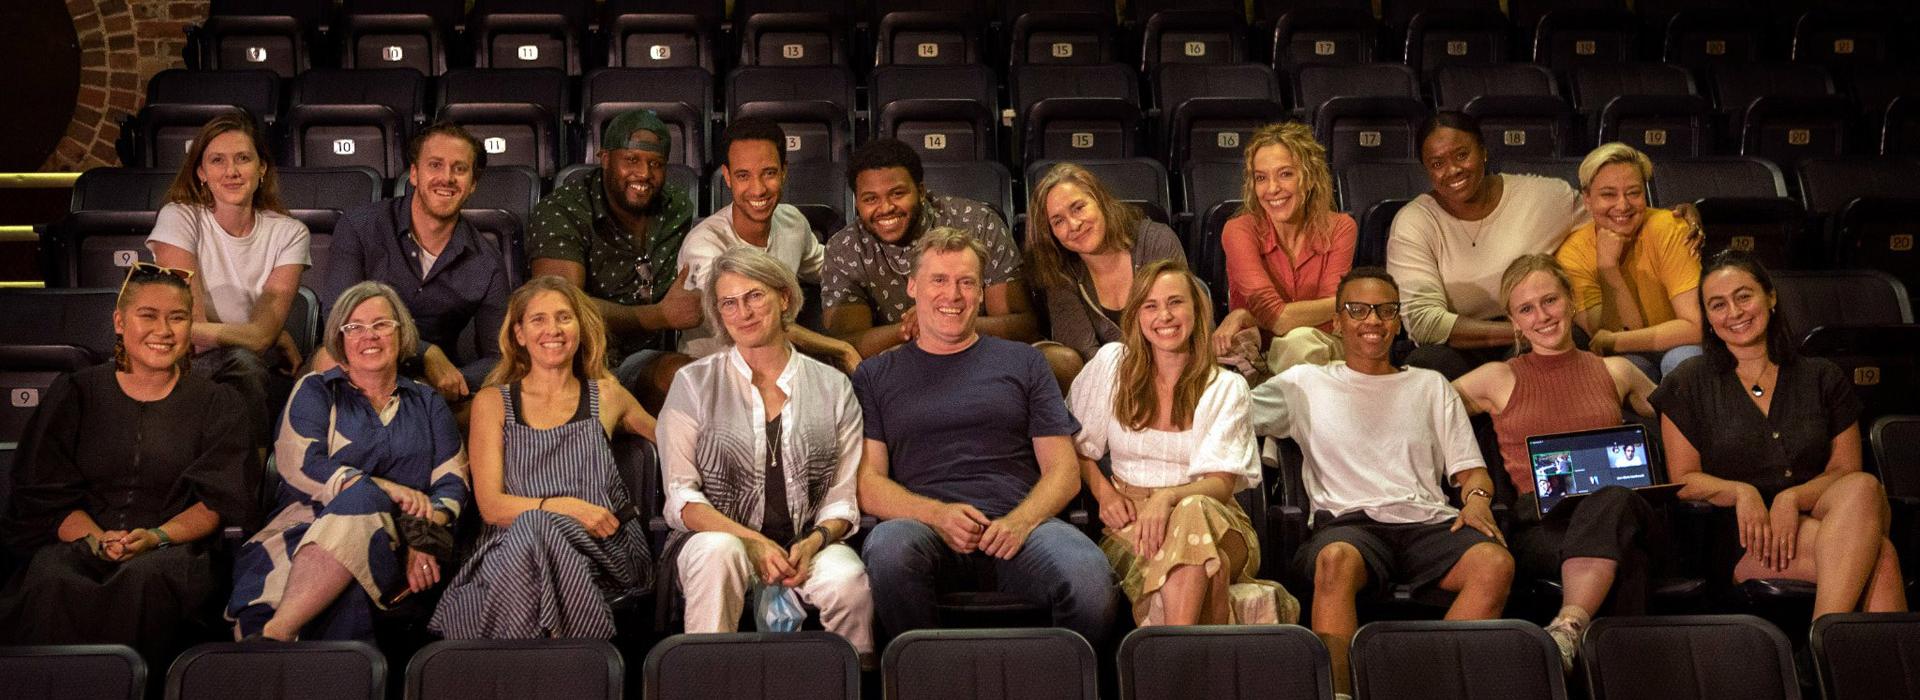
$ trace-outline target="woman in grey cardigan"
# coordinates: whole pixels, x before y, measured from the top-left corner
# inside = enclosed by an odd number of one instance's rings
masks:
[[[1026,243],[1032,280],[1044,294],[1051,322],[1050,338],[1075,350],[1084,359],[1091,358],[1101,345],[1121,339],[1120,317],[1137,270],[1160,259],[1186,260],[1178,239],[1170,227],[1145,217],[1137,207],[1117,199],[1093,174],[1078,165],[1063,163],[1053,166],[1031,189]]]

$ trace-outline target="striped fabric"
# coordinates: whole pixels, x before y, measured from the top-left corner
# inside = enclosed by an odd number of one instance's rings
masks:
[[[592,538],[577,520],[544,510],[527,510],[508,527],[486,526],[474,551],[441,600],[428,628],[447,638],[611,638],[615,631],[609,599],[649,584],[652,561],[638,524],[629,524],[607,539]],[[519,422],[514,390],[499,386],[505,403],[503,483],[506,493],[527,498],[575,497],[618,512],[631,503],[601,423],[599,382],[583,381],[589,415],[551,429],[538,430]]]

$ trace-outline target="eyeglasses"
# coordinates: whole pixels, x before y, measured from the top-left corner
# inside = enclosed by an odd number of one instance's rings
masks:
[[[736,316],[745,308],[750,308],[756,312],[763,311],[768,307],[771,296],[766,291],[759,289],[754,289],[743,294],[719,299],[717,304],[718,310],[723,316]]]
[[[369,332],[381,337],[392,336],[398,327],[400,322],[392,319],[380,319],[369,324],[355,323],[345,324],[339,327],[339,331],[349,338],[362,336]]]
[[[1343,313],[1351,319],[1357,321],[1364,320],[1376,314],[1382,322],[1391,322],[1398,317],[1401,306],[1401,302],[1387,302],[1375,304],[1370,304],[1362,302],[1344,302],[1341,306]]]

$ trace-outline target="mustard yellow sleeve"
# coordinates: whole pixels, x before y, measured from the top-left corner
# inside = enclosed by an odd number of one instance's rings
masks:
[[[1701,264],[1698,254],[1687,241],[1688,227],[1680,218],[1673,215],[1670,210],[1656,209],[1650,211],[1646,233],[1654,235],[1649,242],[1659,245],[1655,269],[1667,299],[1698,288]]]
[[[1567,274],[1570,285],[1574,312],[1582,312],[1600,306],[1603,301],[1603,291],[1598,280],[1596,236],[1596,227],[1590,222],[1573,230],[1563,242],[1555,254],[1556,259]]]

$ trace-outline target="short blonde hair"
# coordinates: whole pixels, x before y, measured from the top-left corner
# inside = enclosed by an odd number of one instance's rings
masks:
[[[1630,165],[1637,171],[1643,184],[1650,182],[1653,175],[1653,164],[1648,156],[1629,145],[1619,142],[1611,142],[1597,147],[1584,158],[1578,169],[1578,177],[1581,191],[1586,192],[1600,169],[1608,165],[1621,163]]]
[[[392,309],[394,320],[399,324],[396,330],[396,360],[404,361],[416,354],[419,336],[413,317],[394,289],[383,283],[375,281],[363,281],[343,291],[332,306],[323,329],[323,346],[338,364],[346,365],[348,360],[345,349],[344,333],[341,329],[359,306],[374,299],[385,299]]]
[[[915,242],[911,250],[912,270],[910,274],[918,274],[923,257],[930,252],[956,252],[969,249],[975,256],[978,264],[983,286],[987,263],[987,253],[984,245],[963,230],[952,227],[937,227],[923,233]]]
[[[705,317],[716,324],[717,335],[724,344],[731,345],[735,343],[721,320],[717,282],[723,274],[733,274],[764,285],[774,293],[786,299],[786,307],[781,318],[784,328],[795,323],[804,299],[795,272],[767,253],[753,246],[739,245],[727,249],[711,263],[710,273],[704,283],[702,302]]]

